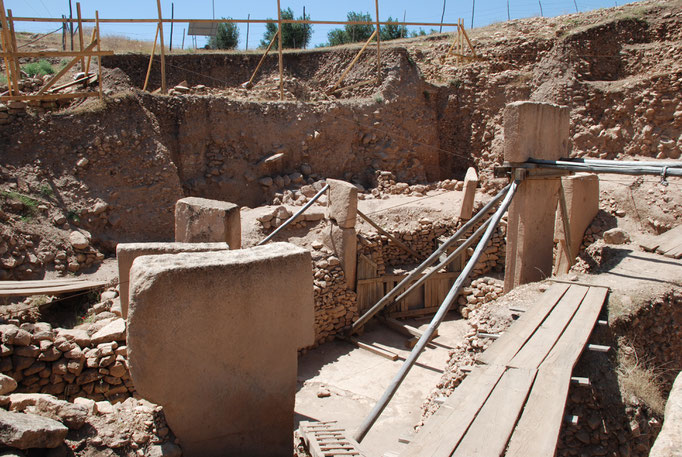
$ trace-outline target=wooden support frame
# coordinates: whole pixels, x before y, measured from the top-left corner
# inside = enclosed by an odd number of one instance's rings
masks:
[[[457,32],[451,45],[445,55],[441,57],[441,62],[444,62],[446,58],[454,56],[458,64],[466,60],[481,60],[481,57],[477,55],[475,49],[466,32],[463,19],[459,18],[457,26]],[[467,55],[465,54],[467,46],[472,55]]]
[[[92,56],[88,56],[86,64],[85,70],[84,70],[86,74],[89,74],[89,72],[91,61]],[[89,41],[93,42],[96,39],[97,35],[97,31],[94,27],[91,36],[91,40]]]
[[[79,62],[80,58],[77,54],[74,59],[66,65],[55,75],[38,91],[37,95],[42,95],[50,88],[65,74],[74,66]],[[92,43],[86,48],[86,51],[90,51],[98,45],[98,40],[94,40],[96,41]]]
[[[92,73],[89,74],[81,78],[75,80],[71,82],[63,84],[59,86],[51,88],[48,92],[50,93],[54,93],[62,89],[70,87],[76,85],[80,83],[86,82],[94,76],[96,76]]]
[[[328,92],[329,95],[337,91],[340,85],[344,79],[357,62],[367,47],[377,34],[377,28],[375,30],[359,51],[355,57],[351,62],[332,88]]]
[[[0,24],[2,27],[2,39],[4,52],[10,55],[5,59],[8,79],[7,83],[10,90],[10,94],[19,94],[18,84],[18,80],[20,77],[20,69],[15,67],[15,62],[13,54],[13,50],[11,34],[6,14],[3,0],[0,0]]]
[[[18,51],[15,32],[13,19],[12,10],[8,10],[7,15],[9,26],[10,43],[10,48],[13,54],[11,58],[14,62],[15,73],[14,78],[15,92],[19,93],[19,89],[18,84],[21,78],[21,68],[18,57],[15,55]]]

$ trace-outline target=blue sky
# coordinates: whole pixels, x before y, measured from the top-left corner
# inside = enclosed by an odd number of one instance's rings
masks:
[[[213,1],[215,2],[215,17],[231,17],[237,19],[246,19],[248,14],[257,19],[277,18],[277,0],[255,0],[250,2],[214,0],[173,1],[161,0],[164,17],[171,17],[171,3],[174,3],[175,18],[194,19],[211,19],[213,14]],[[369,12],[374,18],[375,6],[374,0],[347,0],[342,2],[325,0],[281,0],[282,9],[291,7],[297,17],[302,15],[304,5],[312,20],[345,20],[347,11]],[[93,1],[83,0],[80,5],[84,17],[93,18],[95,10],[99,11],[100,18],[157,18],[156,0],[104,0]],[[440,22],[444,0],[380,0],[380,20],[387,20],[389,16],[402,20],[403,16],[410,22]],[[509,15],[513,19],[540,15],[540,1],[544,16],[555,16],[575,12],[574,0],[509,0]],[[59,17],[63,14],[68,15],[68,0],[4,0],[6,9],[12,9],[14,17]],[[507,0],[475,0],[474,27],[480,27],[495,22],[507,20]],[[148,24],[102,24],[102,34],[125,35],[135,39],[152,40],[156,26]],[[472,1],[446,0],[445,22],[456,23],[458,18],[464,18],[467,29],[471,26],[472,12]],[[575,0],[580,11],[621,5],[626,2],[615,0]],[[18,31],[45,32],[57,29],[58,23],[24,23],[15,24]],[[326,42],[328,31],[339,26],[329,25],[314,25],[311,46]],[[262,37],[265,28],[264,24],[251,24],[249,36],[249,49],[256,47]],[[174,47],[180,44],[185,23],[174,24]],[[246,25],[240,25],[240,48],[244,49],[246,42]],[[167,42],[170,26],[166,25],[164,32]],[[199,45],[203,44],[204,38],[198,38]],[[75,17],[75,0],[72,0]],[[452,30],[444,27],[444,31]]]

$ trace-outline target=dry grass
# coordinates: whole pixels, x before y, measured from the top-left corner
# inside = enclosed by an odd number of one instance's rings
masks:
[[[617,369],[618,381],[624,402],[628,404],[634,403],[634,399],[650,408],[654,413],[662,417],[664,413],[666,402],[662,394],[662,384],[660,378],[654,369],[645,367],[643,362],[639,360],[633,346],[621,345],[618,354],[618,367]]]

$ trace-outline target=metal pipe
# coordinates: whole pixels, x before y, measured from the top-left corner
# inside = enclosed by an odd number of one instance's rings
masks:
[[[429,326],[419,339],[412,351],[380,399],[355,433],[354,439],[361,442],[364,437],[383,411],[391,399],[442,321],[461,290],[464,282],[473,270],[490,239],[494,230],[511,202],[521,181],[517,180],[511,184],[503,202],[493,216],[481,240],[478,244],[472,256],[446,296]]]
[[[619,161],[613,160],[591,159],[574,158],[572,159],[560,159],[564,162],[570,162],[600,165],[629,166],[650,166],[659,167],[682,168],[682,161],[666,162],[662,161],[657,162],[655,161]],[[535,160],[534,158],[529,160]]]
[[[414,270],[383,297],[353,324],[351,328],[351,334],[356,332],[360,328],[370,319],[390,302],[404,288],[428,267],[438,260],[438,259],[446,250],[452,244],[472,227],[492,209],[497,202],[501,200],[511,185],[507,185],[487,204],[471,219],[466,223],[453,235],[448,239]]]
[[[653,175],[678,176],[682,176],[682,169],[676,168],[668,169],[664,166],[628,166],[606,165],[600,165],[585,163],[576,163],[564,161],[557,161],[534,159],[529,159],[526,163],[521,165],[522,168],[534,168],[537,166],[544,168],[558,169],[570,171],[579,171],[601,173],[636,175]]]
[[[434,269],[423,276],[392,302],[399,302],[407,296],[418,287],[422,285],[425,281],[439,270],[450,263],[459,256],[462,252],[473,244],[478,237],[483,233],[490,221],[490,219],[488,219],[460,246],[443,260],[441,263],[434,267]]]
[[[257,247],[267,242],[273,238],[277,234],[287,226],[295,220],[304,212],[322,195],[329,189],[329,184],[326,184],[316,195],[312,197],[310,201],[305,204],[302,208],[288,219],[279,227],[264,239],[257,244]]]

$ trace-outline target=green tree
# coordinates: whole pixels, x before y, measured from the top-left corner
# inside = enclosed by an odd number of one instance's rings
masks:
[[[286,23],[282,25],[282,44],[283,48],[304,48],[308,46],[312,35],[312,26],[309,24],[294,24]],[[267,47],[277,32],[277,22],[268,22],[266,25],[266,31],[260,43],[261,48]],[[291,7],[281,11],[281,16],[283,20],[294,20],[294,14]],[[297,20],[310,20],[310,15],[300,16]]]
[[[397,19],[395,20],[390,16],[387,21],[388,24],[381,27],[381,41],[387,41],[407,37],[407,28],[403,25],[399,25]]]
[[[223,23],[219,23],[217,27],[216,35],[209,38],[209,48],[214,49],[233,49],[237,48],[239,41],[239,29],[235,23],[230,23],[227,22]]]
[[[328,34],[329,45],[333,46],[356,42],[364,42],[371,36],[375,28],[373,24],[348,24],[342,29],[332,29]],[[372,19],[369,13],[354,12],[352,11],[347,13],[347,19],[350,23],[352,21],[359,22],[372,22]]]

